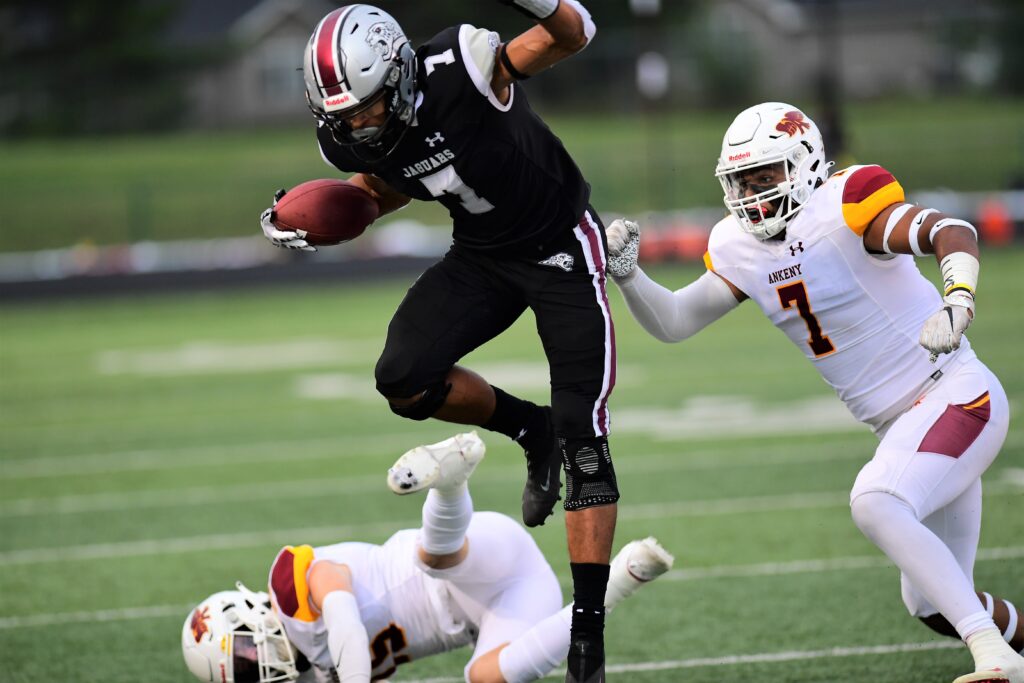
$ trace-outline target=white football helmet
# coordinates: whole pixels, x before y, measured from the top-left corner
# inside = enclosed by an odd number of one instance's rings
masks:
[[[268,593],[251,591],[238,582],[236,591],[222,591],[210,596],[196,607],[185,620],[182,632],[182,648],[187,667],[199,680],[209,683],[265,683],[296,680],[299,676],[294,649],[286,637],[281,622],[271,608]]]
[[[342,7],[327,14],[315,28],[305,50],[303,69],[308,104],[315,118],[328,126],[339,144],[356,147],[360,155],[370,160],[381,160],[397,147],[414,116],[416,62],[413,48],[397,21],[388,13],[370,5],[356,4]],[[345,120],[381,100],[385,102],[387,119],[381,126],[352,129]]]
[[[777,102],[768,102],[751,107],[740,113],[726,131],[716,172],[725,193],[724,202],[744,230],[761,240],[766,240],[781,232],[807,201],[813,191],[826,180],[831,163],[826,163],[822,137],[815,123],[794,106]],[[759,167],[777,165],[786,178],[776,185],[760,185],[749,181],[750,171]],[[767,208],[772,206],[776,209],[770,216]]]

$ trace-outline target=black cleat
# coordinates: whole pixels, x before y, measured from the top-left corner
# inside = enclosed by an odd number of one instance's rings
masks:
[[[543,524],[549,516],[553,514],[554,506],[560,498],[562,462],[561,449],[551,427],[550,420],[550,409],[546,409],[546,438],[540,442],[544,446],[534,451],[526,450],[527,468],[527,479],[522,496],[522,515],[524,523],[527,527],[535,527]]]
[[[595,643],[583,638],[574,638],[570,644],[567,660],[567,671],[564,683],[605,683],[605,663],[604,650],[600,643]]]

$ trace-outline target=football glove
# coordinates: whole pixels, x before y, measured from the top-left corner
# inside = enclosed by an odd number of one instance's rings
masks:
[[[943,298],[944,307],[926,320],[922,328],[919,340],[920,345],[931,352],[931,361],[935,362],[939,354],[949,353],[959,347],[963,333],[970,325],[973,319],[974,307],[974,296],[963,290],[953,292]]]
[[[618,278],[626,277],[636,268],[639,252],[640,232],[639,225],[635,222],[623,219],[616,219],[606,230],[609,255],[606,271],[612,276]]]
[[[274,208],[280,200],[286,194],[286,190],[280,189],[275,192],[273,205],[263,211],[260,217],[260,224],[264,235],[274,246],[287,249],[309,251],[318,251],[305,240],[305,232],[301,230],[295,231],[282,231],[273,223],[274,215]]]

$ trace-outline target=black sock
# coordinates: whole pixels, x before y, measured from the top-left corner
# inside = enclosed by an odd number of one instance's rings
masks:
[[[604,599],[607,587],[610,569],[609,564],[583,563],[569,563],[573,579],[574,599],[571,630],[573,639],[581,637],[592,641],[603,649],[604,618],[605,614]]]
[[[485,429],[501,433],[520,444],[528,452],[540,448],[543,440],[547,439],[546,433],[548,420],[546,410],[529,401],[517,398],[492,385],[496,398],[496,406],[493,414],[486,424],[481,425]]]

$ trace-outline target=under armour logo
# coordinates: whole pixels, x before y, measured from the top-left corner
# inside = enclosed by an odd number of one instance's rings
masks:
[[[788,245],[792,256],[795,256],[798,251],[803,253],[804,249],[802,245],[802,240],[795,245]]]
[[[438,132],[435,132],[434,136],[425,138],[425,142],[427,142],[431,148],[434,148],[436,144],[445,140],[445,139],[439,130]]]
[[[539,262],[540,265],[545,265],[557,267],[567,272],[571,271],[574,264],[574,257],[571,255],[563,252],[554,255],[546,259]]]

